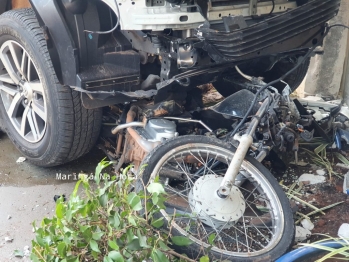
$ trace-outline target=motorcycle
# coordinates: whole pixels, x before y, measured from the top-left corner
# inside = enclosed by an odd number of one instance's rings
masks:
[[[272,149],[281,152],[294,152],[296,160],[300,140],[311,141],[316,136],[321,136],[329,141],[335,141],[338,147],[349,137],[345,121],[349,119],[348,109],[326,103],[290,99],[290,88],[286,83],[276,88],[271,86],[262,90],[266,85],[261,79],[247,77],[251,83],[245,82],[242,89],[215,105],[205,109],[186,112],[172,100],[154,105],[134,104],[119,108],[114,108],[110,110],[119,115],[116,120],[119,124],[111,129],[111,133],[118,136],[114,148],[116,153],[103,149],[114,159],[119,159],[116,170],[128,163],[132,163],[138,179],[135,186],[136,191],[144,190],[144,186],[154,181],[158,176],[167,194],[166,208],[161,210],[161,214],[174,235],[186,236],[192,241],[191,245],[178,248],[183,252],[194,258],[207,253],[213,259],[240,261],[273,261],[288,251],[293,244],[295,231],[293,216],[289,201],[277,181],[266,167],[261,163]],[[242,119],[249,112],[246,122],[242,124]]]

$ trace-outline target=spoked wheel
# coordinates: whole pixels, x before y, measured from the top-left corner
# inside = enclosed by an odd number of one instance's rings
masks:
[[[144,184],[152,182],[158,175],[168,195],[165,203],[166,209],[160,211],[172,229],[172,234],[188,236],[194,243],[187,247],[178,247],[179,251],[185,253],[189,256],[195,258],[207,252],[211,258],[238,261],[273,261],[286,252],[292,246],[294,237],[294,225],[292,213],[288,200],[272,174],[263,166],[253,158],[247,157],[244,161],[229,197],[223,199],[218,196],[217,191],[229,164],[234,154],[235,149],[219,140],[201,136],[185,136],[169,140],[152,151],[143,162],[141,166],[145,167],[139,175]],[[138,182],[136,189],[143,190],[142,182]]]

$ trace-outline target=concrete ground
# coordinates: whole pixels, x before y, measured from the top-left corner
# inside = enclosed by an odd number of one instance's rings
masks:
[[[19,163],[15,162],[21,155],[13,145],[6,135],[0,132],[0,262],[11,261],[29,261],[29,258],[15,258],[13,252],[17,249],[23,251],[25,246],[31,247],[31,240],[36,236],[32,231],[32,221],[40,221],[46,216],[51,217],[55,209],[54,195],[66,194],[68,196],[72,191],[76,181],[72,180],[68,180],[64,181],[55,179],[57,174],[89,173],[94,173],[94,170],[99,161],[104,157],[102,152],[96,149],[82,158],[63,166],[52,168],[43,168],[37,167],[27,162]],[[5,236],[14,240],[11,242],[5,242]]]

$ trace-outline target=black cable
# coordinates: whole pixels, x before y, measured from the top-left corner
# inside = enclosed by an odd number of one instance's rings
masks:
[[[257,101],[258,97],[260,94],[262,92],[267,88],[283,80],[301,66],[305,61],[313,52],[319,45],[320,44],[316,45],[315,45],[311,48],[309,50],[306,54],[302,59],[298,61],[297,65],[285,74],[278,79],[275,80],[265,85],[260,89],[258,91],[255,95],[255,97],[250,106],[247,112],[243,118],[240,122],[230,134],[227,134],[227,138],[230,137],[234,136],[237,132],[242,126],[245,122],[249,116],[254,106]],[[349,26],[348,26],[341,24],[333,24],[335,25],[327,26],[324,34],[324,38],[326,37],[330,29],[334,27],[343,27],[349,29]]]
[[[302,65],[305,60],[310,56],[317,46],[317,44],[310,49],[302,59],[298,61],[297,65],[285,74],[278,79],[275,80],[265,85],[261,88],[258,91],[255,95],[255,97],[251,104],[251,105],[248,110],[244,117],[232,132],[228,137],[230,137],[234,136],[248,118],[254,106],[257,101],[258,97],[260,94],[262,92],[267,88],[275,84],[284,79],[289,75],[295,71],[301,65]]]
[[[328,30],[334,27],[343,27],[347,29],[349,29],[349,26],[348,26],[341,24],[334,24],[332,25],[327,27]]]
[[[273,13],[275,9],[275,0],[272,0],[273,7],[272,8],[271,13],[270,11],[269,15],[270,17]]]

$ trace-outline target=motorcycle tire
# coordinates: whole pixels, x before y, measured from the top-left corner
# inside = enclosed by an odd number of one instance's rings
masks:
[[[240,187],[237,180],[233,188],[244,196],[239,199],[235,194],[225,211],[217,211],[216,207],[220,206],[223,200],[217,197],[216,188],[222,179],[236,149],[232,146],[220,140],[203,136],[183,136],[177,138],[169,139],[149,153],[142,163],[135,186],[137,192],[144,190],[144,186],[153,182],[157,176],[163,184],[168,197],[165,203],[166,208],[160,212],[166,222],[163,228],[170,227],[172,236],[186,236],[193,242],[188,246],[173,246],[176,251],[185,254],[194,259],[207,255],[212,259],[247,262],[251,261],[273,261],[288,251],[294,243],[295,229],[292,212],[289,201],[273,175],[260,163],[247,155],[243,162],[240,174]],[[234,203],[240,203],[241,199],[245,202],[245,211],[240,210],[235,214]],[[180,179],[166,178],[166,172],[171,169],[173,174],[179,174]],[[220,217],[221,212],[230,212],[231,217]],[[205,206],[205,210],[200,209],[200,213],[196,208],[199,204]],[[200,201],[194,202],[195,194],[200,194]],[[206,191],[199,183],[206,180]],[[239,217],[237,221],[231,222],[234,214]],[[201,239],[199,231],[206,232]],[[195,174],[200,171],[202,175],[198,178]],[[254,191],[247,190],[255,185]],[[187,184],[193,187],[185,189]],[[205,201],[211,201],[208,206]],[[212,232],[217,235],[212,237]],[[229,222],[223,222],[229,219]]]

